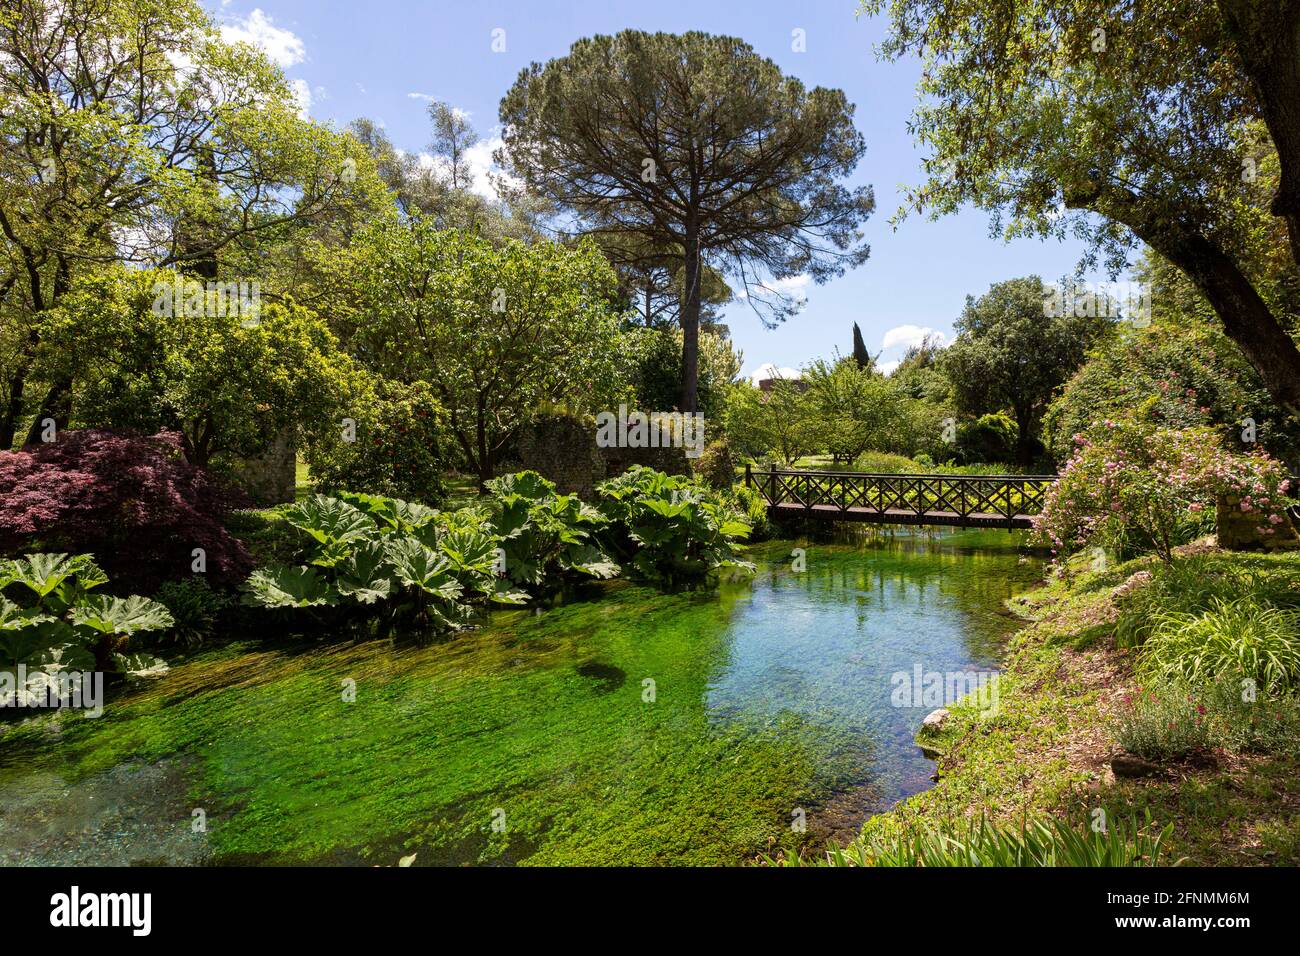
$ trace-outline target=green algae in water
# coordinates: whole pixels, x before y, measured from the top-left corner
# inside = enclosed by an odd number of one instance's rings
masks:
[[[377,643],[274,648],[236,645],[197,656],[157,681],[112,700],[99,720],[64,714],[11,728],[0,737],[0,862],[385,863],[415,851],[418,863],[740,864],[757,853],[849,838],[867,815],[927,786],[933,766],[912,742],[925,710],[890,707],[894,671],[990,668],[1012,623],[1001,602],[1037,581],[1039,565],[1019,558],[1017,537],[997,532],[969,532],[936,538],[909,535],[857,545],[805,543],[807,571],[791,570],[789,541],[754,548],[760,571],[753,581],[727,582],[716,593],[666,595],[618,581],[597,601],[495,615],[488,626],[424,648]],[[206,814],[206,832],[191,827],[195,808]],[[355,701],[344,701],[345,682],[355,682]]]

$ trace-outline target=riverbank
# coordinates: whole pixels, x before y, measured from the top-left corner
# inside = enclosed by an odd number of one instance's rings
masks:
[[[1140,559],[1098,571],[1073,571],[1007,603],[1027,623],[1010,641],[1001,674],[997,708],[986,712],[964,704],[952,708],[942,730],[925,742],[940,752],[936,785],[866,822],[856,845],[887,845],[924,831],[955,832],[981,817],[1015,828],[1025,819],[1061,819],[1085,833],[1100,820],[1154,836],[1169,825],[1161,860],[1192,865],[1293,865],[1300,861],[1300,761],[1292,742],[1283,753],[1217,746],[1204,748],[1183,760],[1160,763],[1141,778],[1116,777],[1110,763],[1120,749],[1116,739],[1117,722],[1134,697],[1144,691],[1134,671],[1135,653],[1116,638],[1134,614],[1157,614],[1161,603],[1177,604],[1180,599],[1158,591],[1136,598],[1165,572],[1153,559]],[[1197,562],[1192,579],[1209,594],[1216,576],[1239,576],[1260,593],[1282,594],[1284,607],[1300,588],[1300,557],[1235,554],[1201,547],[1187,550],[1180,558]]]

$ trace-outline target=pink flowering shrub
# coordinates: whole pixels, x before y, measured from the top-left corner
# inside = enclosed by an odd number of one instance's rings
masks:
[[[227,531],[221,519],[243,500],[203,469],[185,462],[177,433],[164,432],[151,437],[134,437],[101,430],[64,431],[56,441],[0,454],[0,554],[31,550],[91,553],[117,585],[150,591],[163,581],[191,576],[195,549],[203,549],[207,578],[215,583],[241,581],[251,571],[251,558],[241,542]]]
[[[1211,427],[1167,428],[1134,418],[1097,422],[1085,433],[1075,435],[1075,451],[1062,469],[1060,480],[1048,490],[1042,514],[1035,521],[1036,534],[1057,553],[1066,554],[1090,547],[1102,547],[1120,555],[1151,551],[1170,562],[1173,548],[1212,527],[1219,497],[1238,499],[1240,510],[1258,520],[1260,533],[1271,536],[1287,519],[1289,482],[1280,463],[1263,452],[1233,453],[1225,449],[1219,433]]]

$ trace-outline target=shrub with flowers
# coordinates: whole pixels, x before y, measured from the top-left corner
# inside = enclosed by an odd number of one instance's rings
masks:
[[[1114,729],[1117,741],[1123,749],[1142,758],[1155,761],[1180,760],[1197,751],[1207,749],[1211,744],[1210,722],[1206,706],[1191,689],[1183,685],[1162,685],[1152,688],[1139,687],[1124,696],[1115,719]]]
[[[1237,753],[1294,753],[1300,744],[1300,712],[1294,694],[1270,694],[1237,676],[1227,675],[1209,684],[1195,685],[1183,681],[1157,682],[1132,688],[1123,695],[1113,717],[1113,730],[1120,748],[1145,759],[1158,762],[1182,760],[1198,752],[1218,748]]]
[[[1258,529],[1262,535],[1274,535],[1287,519],[1289,481],[1280,462],[1261,451],[1244,454],[1227,451],[1219,433],[1211,427],[1164,428],[1136,416],[1097,422],[1084,433],[1075,435],[1075,451],[1046,495],[1042,513],[1035,521],[1036,534],[1059,555],[1099,546],[1120,556],[1152,551],[1168,563],[1175,547],[1212,528],[1219,498],[1237,501],[1242,512],[1258,519]]]

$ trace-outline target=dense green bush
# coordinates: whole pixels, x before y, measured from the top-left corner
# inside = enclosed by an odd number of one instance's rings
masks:
[[[964,464],[1012,462],[1016,460],[1018,431],[1015,421],[1004,413],[983,414],[976,419],[961,422],[957,427],[957,448],[959,461]]]
[[[740,559],[739,542],[748,536],[751,527],[730,508],[711,499],[708,490],[689,480],[636,465],[624,475],[602,483],[598,488],[601,509],[614,525],[606,534],[612,553],[619,555],[640,578],[670,589],[701,584],[714,572],[724,568],[754,569],[753,565]]]
[[[488,483],[496,514],[478,505],[443,513],[424,505],[378,495],[342,492],[336,497],[318,495],[281,511],[284,522],[299,531],[304,545],[291,562],[260,567],[246,582],[246,605],[294,613],[293,622],[310,630],[335,629],[386,634],[398,629],[439,631],[459,629],[469,622],[473,606],[485,602],[520,605],[534,595],[575,580],[611,578],[622,571],[609,552],[616,547],[642,579],[667,587],[700,584],[711,572],[724,567],[753,568],[737,558],[737,541],[750,530],[731,507],[707,497],[713,493],[699,484],[639,466],[625,476],[602,484],[599,510],[571,495],[555,495],[555,486],[532,471],[509,475]]]
[[[1235,752],[1279,754],[1300,754],[1300,697],[1293,693],[1273,695],[1259,690],[1253,683],[1235,677],[1217,681],[1203,694],[1211,719],[1212,737],[1216,745]]]
[[[303,565],[274,565],[256,570],[246,584],[246,602],[268,609],[304,611],[297,622],[310,628],[338,628],[386,634],[398,626],[417,631],[455,630],[469,622],[471,600],[487,600],[509,604],[522,604],[528,595],[509,589],[497,573],[497,538],[484,530],[466,526],[424,505],[376,495],[348,494],[348,501],[317,495],[284,511],[285,520],[304,534]]]
[[[173,620],[172,626],[164,633],[175,641],[191,646],[202,644],[212,633],[221,615],[231,604],[231,598],[225,593],[211,588],[204,582],[195,578],[164,582],[152,597],[167,609]]]
[[[1117,643],[1122,647],[1138,647],[1151,633],[1165,614],[1194,614],[1208,610],[1217,601],[1230,602],[1247,597],[1264,607],[1300,608],[1300,568],[1293,559],[1238,555],[1229,560],[1220,551],[1187,556],[1175,563],[1158,565],[1143,574],[1138,586],[1127,588],[1118,601],[1120,611],[1115,630]]]
[[[1207,711],[1204,703],[1198,703],[1186,685],[1157,685],[1156,689],[1139,689],[1125,700],[1115,721],[1116,740],[1127,751],[1148,760],[1159,761],[1180,760],[1192,753],[1203,750],[1210,744],[1210,731]]]
[[[623,341],[628,353],[624,360],[630,365],[627,373],[635,392],[635,406],[647,411],[670,411],[681,407],[682,332],[679,327],[667,330],[641,329],[624,334]],[[740,359],[730,341],[713,332],[701,330],[699,338],[697,397],[698,409],[705,417],[706,427],[714,431],[723,421],[728,391],[741,370]]]
[[[619,574],[620,568],[597,544],[597,535],[608,522],[601,512],[573,495],[557,495],[554,484],[533,471],[525,471],[495,479],[487,485],[501,511],[493,527],[500,540],[505,574],[513,583],[538,591],[544,587],[552,590],[577,578],[609,579]]]
[[[362,401],[352,417],[356,428],[340,426],[338,433],[310,445],[306,455],[316,485],[323,493],[363,487],[371,493],[438,505],[446,499],[447,491],[442,475],[446,467],[443,451],[446,438],[441,422],[444,411],[425,382],[406,385],[385,379],[376,379],[373,393]]]
[[[27,671],[26,687],[16,687],[17,705],[22,706],[29,691],[40,696],[50,676],[62,671],[114,670],[131,677],[164,672],[167,667],[155,658],[131,652],[131,637],[137,633],[162,630],[174,624],[167,608],[155,601],[135,595],[124,598],[89,593],[109,582],[108,577],[95,563],[91,556],[42,553],[0,562],[0,669],[11,672],[21,664]]]
[[[726,498],[728,505],[750,525],[750,533],[747,540],[751,542],[757,542],[769,539],[773,532],[770,520],[768,503],[764,497],[754,488],[739,484],[731,489]]]
[[[1176,761],[1208,748],[1221,748],[1234,752],[1293,754],[1300,750],[1300,701],[1292,694],[1272,694],[1259,688],[1254,681],[1227,675],[1207,685],[1179,680],[1156,680],[1127,696],[1113,724],[1118,744],[1129,752],[1153,762]]]
[[[1243,677],[1253,679],[1263,691],[1276,692],[1300,685],[1300,612],[1265,606],[1250,596],[1228,601],[1213,597],[1209,608],[1199,612],[1164,611],[1155,614],[1151,632],[1141,647],[1138,658],[1140,671],[1159,678],[1180,678],[1197,685],[1208,685],[1223,677]]]
[[[1173,560],[1173,549],[1212,529],[1216,505],[1223,496],[1239,500],[1241,511],[1255,518],[1260,535],[1272,535],[1287,522],[1289,480],[1279,462],[1261,451],[1237,455],[1224,448],[1220,436],[1207,426],[1175,430],[1154,426],[1139,410],[1119,419],[1101,421],[1077,438],[1077,450],[1046,493],[1041,515],[1034,520],[1038,538],[1057,552],[1067,554],[1088,547],[1099,547],[1122,557],[1152,551],[1167,563]]]
[[[1295,451],[1279,428],[1284,418],[1237,347],[1220,330],[1181,314],[1176,324],[1158,321],[1147,329],[1121,328],[1091,353],[1088,361],[1072,378],[1051,405],[1045,417],[1045,433],[1050,436],[1051,450],[1056,461],[1066,461],[1074,452],[1074,436],[1087,431],[1091,424],[1103,418],[1118,418],[1138,407],[1153,426],[1175,429],[1209,424],[1240,448],[1243,419],[1254,420],[1257,442],[1282,454]]]
[[[922,471],[922,467],[918,462],[901,455],[883,452],[866,452],[856,463],[855,470],[865,473],[874,474],[900,474],[917,473]]]
[[[735,480],[735,466],[732,458],[729,444],[724,438],[710,443],[692,464],[692,471],[696,478],[715,490],[724,490],[730,488]]]

